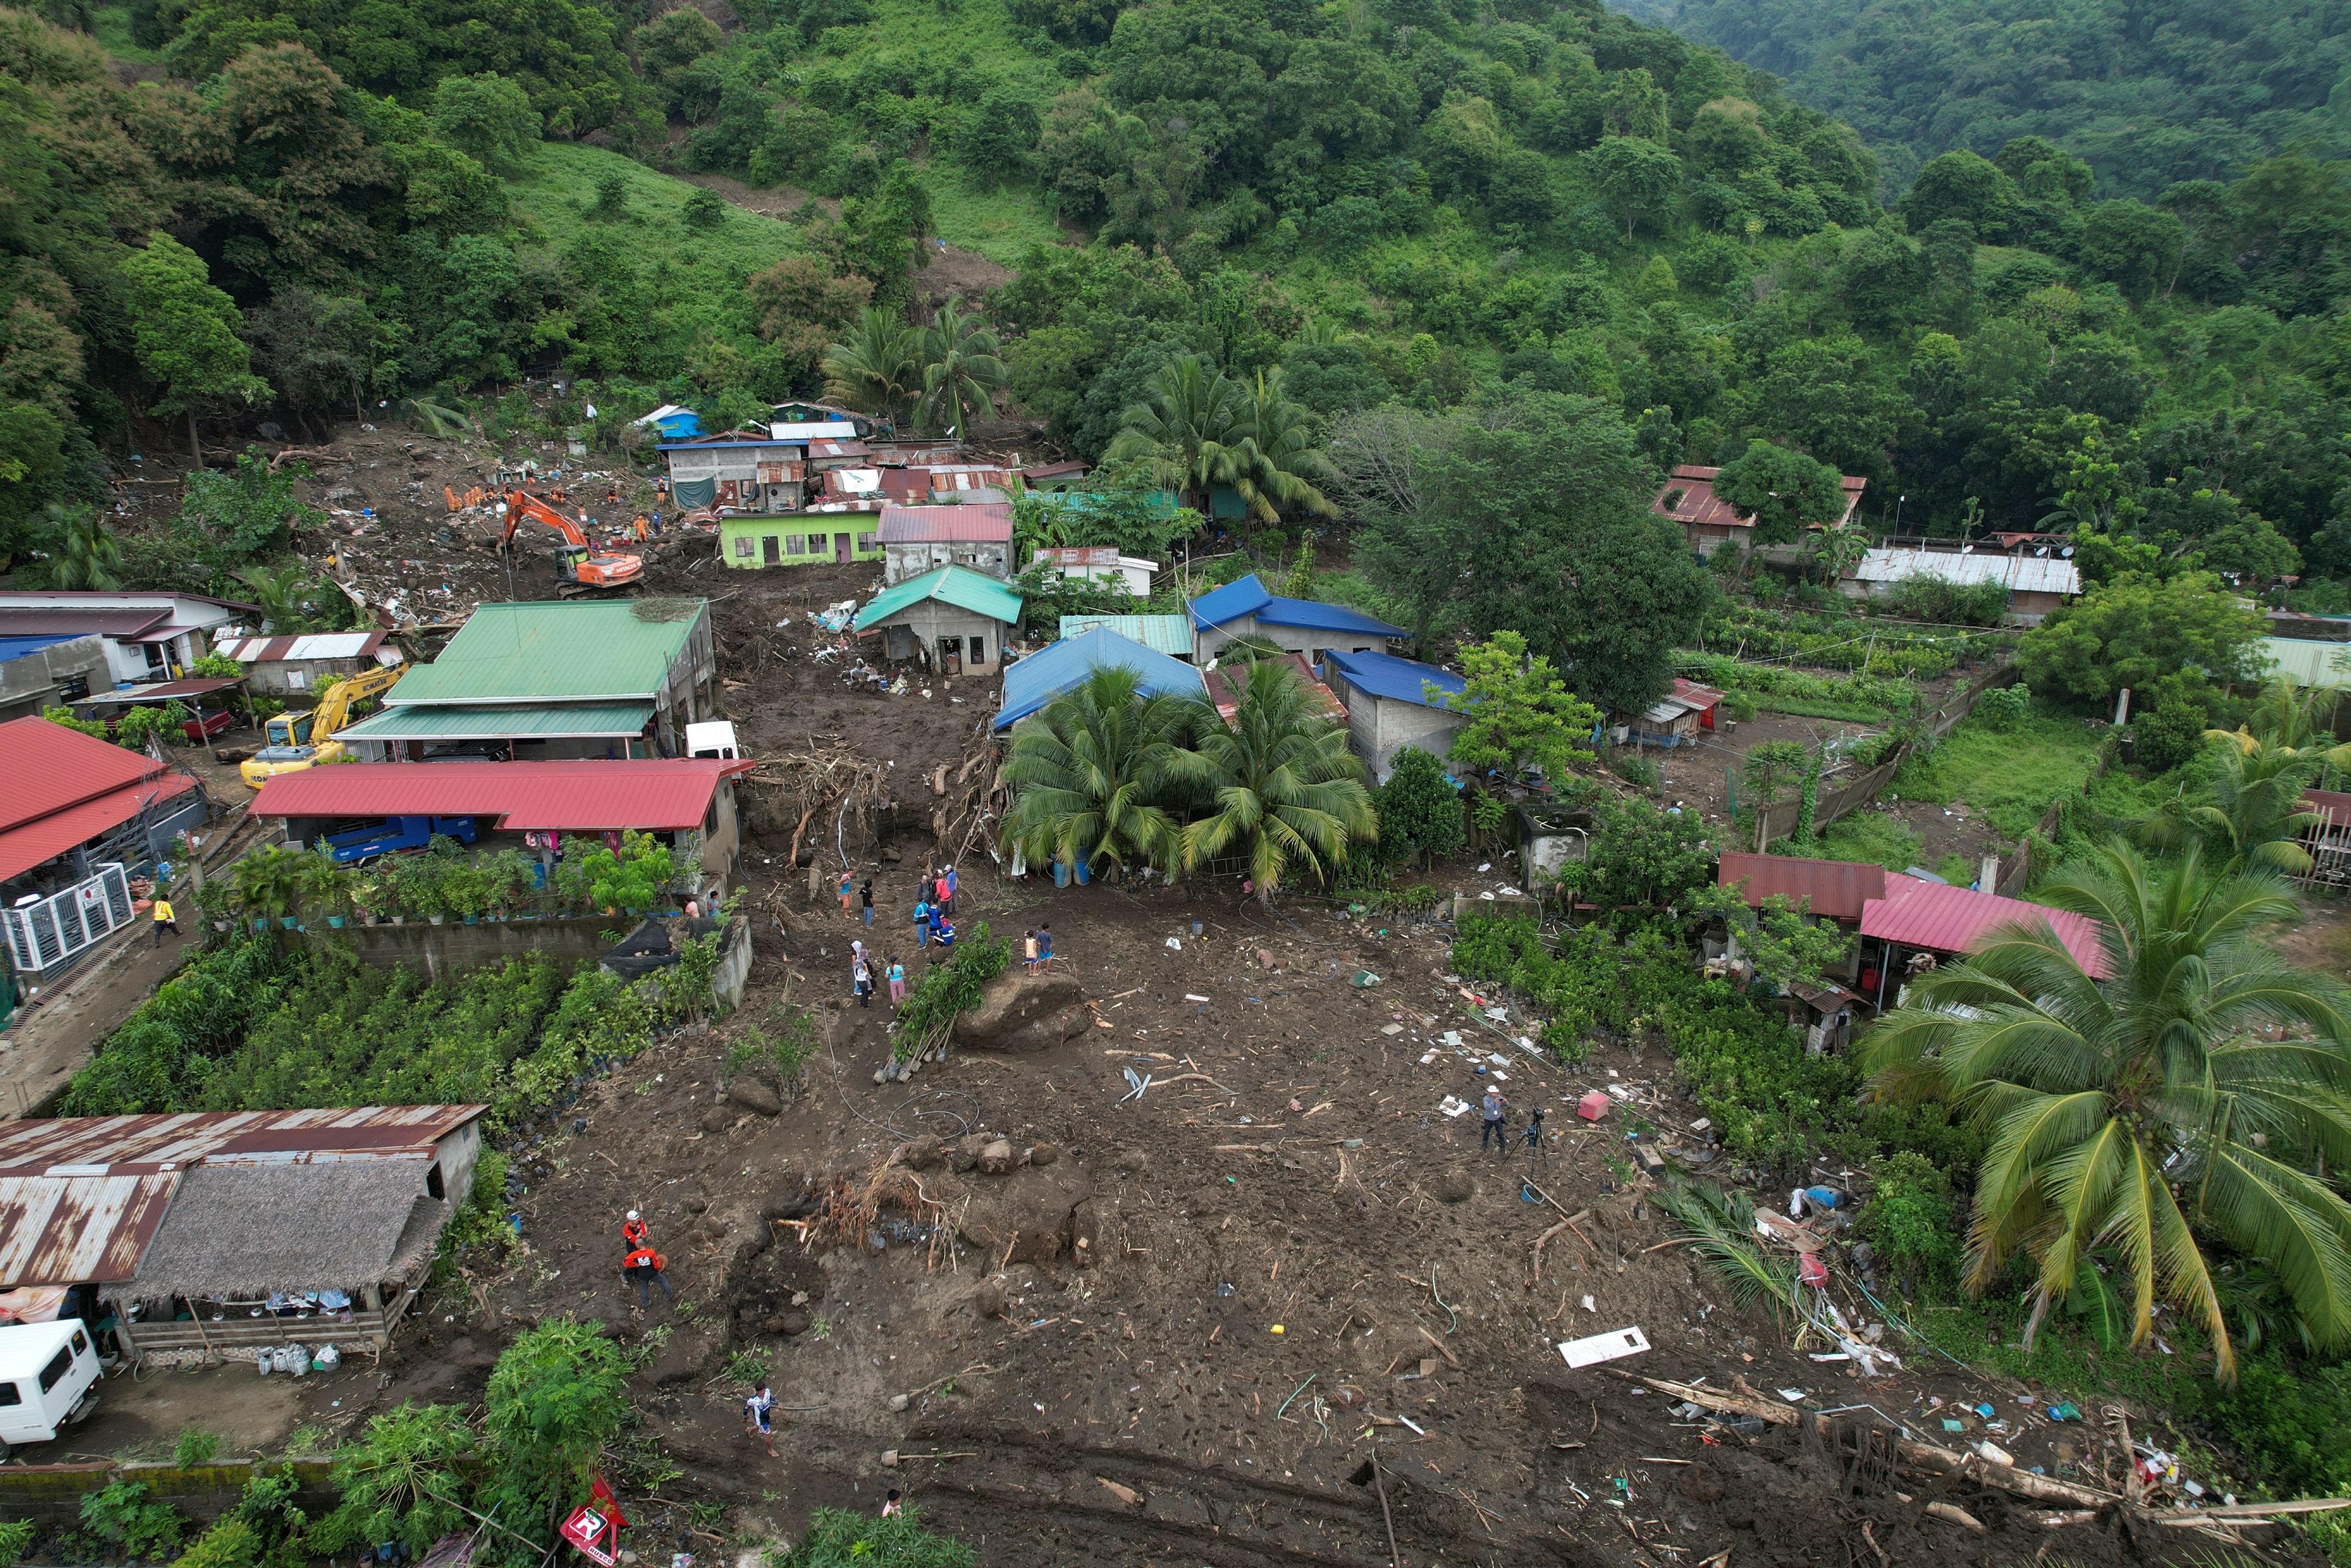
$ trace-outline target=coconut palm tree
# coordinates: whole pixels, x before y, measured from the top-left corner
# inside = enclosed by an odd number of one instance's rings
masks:
[[[2321,818],[2303,806],[2304,791],[2317,779],[2333,752],[2314,747],[2301,748],[2257,741],[2248,750],[2234,745],[2210,747],[2207,756],[2209,798],[2172,797],[2137,825],[2134,836],[2154,848],[2170,850],[2199,842],[2220,869],[2266,868],[2293,877],[2309,874],[2314,861],[2299,841]],[[2213,730],[2207,734],[2236,741],[2236,735]]]
[[[1306,510],[1326,517],[1337,516],[1337,508],[1318,486],[1336,480],[1336,471],[1314,441],[1313,417],[1306,408],[1287,397],[1280,368],[1260,371],[1240,399],[1239,442],[1241,452],[1236,486],[1261,521],[1275,522],[1282,510]]]
[[[1144,695],[1134,671],[1111,667],[1095,671],[1083,684],[1061,694],[1015,727],[1003,779],[1016,794],[1006,829],[1033,864],[1053,860],[1072,867],[1105,859],[1123,869],[1138,863],[1170,868],[1181,852],[1177,825],[1162,802],[1176,743],[1187,733],[1198,705],[1174,696]]]
[[[967,419],[973,411],[991,412],[993,393],[1008,384],[1008,374],[998,355],[998,337],[983,318],[962,310],[959,299],[950,298],[942,305],[933,324],[920,334],[923,385],[919,412],[924,422],[959,438],[968,438]]]
[[[1288,663],[1261,662],[1248,667],[1230,723],[1206,723],[1192,747],[1173,753],[1168,767],[1175,781],[1212,803],[1210,810],[1183,830],[1183,857],[1187,869],[1238,850],[1246,856],[1258,897],[1269,904],[1276,891],[1301,873],[1321,877],[1344,861],[1353,843],[1376,839],[1378,821],[1357,760],[1348,748],[1346,730],[1322,716],[1310,689]]]
[[[50,561],[51,585],[59,590],[113,591],[122,587],[123,553],[120,543],[90,507],[64,507],[53,503],[46,511],[54,535],[54,549]]]
[[[1238,445],[1245,434],[1242,388],[1198,355],[1182,355],[1164,366],[1147,383],[1142,401],[1125,410],[1122,427],[1104,451],[1108,463],[1137,463],[1153,483],[1175,489],[1181,500],[1205,513],[1212,486],[1235,482],[1244,460]]]
[[[884,306],[865,306],[843,340],[829,347],[821,361],[828,395],[891,422],[894,425],[905,418],[921,389],[920,335],[896,310]]]
[[[2041,889],[2040,901],[2102,922],[2105,978],[2094,976],[2043,921],[2004,928],[1967,959],[1921,976],[1872,1035],[1867,1057],[1882,1094],[1944,1099],[1989,1134],[1969,1240],[1966,1284],[1980,1293],[2021,1251],[2036,1273],[2028,1346],[2049,1306],[2069,1295],[2092,1251],[2106,1253],[2119,1271],[2136,1344],[2148,1340],[2158,1295],[2187,1312],[2212,1337],[2219,1377],[2233,1380],[2236,1354],[2202,1238],[2212,1239],[2274,1272],[2314,1344],[2333,1350],[2351,1343],[2351,1205],[2318,1173],[2351,1158],[2351,1009],[2335,983],[2285,965],[2255,935],[2299,908],[2275,873],[2252,869],[2212,873],[2195,845],[2171,862],[2152,862],[2120,841]]]

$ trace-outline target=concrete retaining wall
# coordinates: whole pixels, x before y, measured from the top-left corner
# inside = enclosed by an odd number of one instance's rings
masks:
[[[268,1462],[234,1461],[184,1468],[167,1463],[15,1465],[0,1468],[0,1520],[32,1519],[55,1526],[77,1522],[84,1496],[101,1490],[116,1478],[146,1483],[158,1498],[194,1519],[209,1522],[235,1506],[257,1470],[276,1472],[291,1466],[299,1483],[298,1504],[314,1518],[331,1509],[340,1496],[330,1483],[331,1460],[324,1458],[303,1458]]]
[[[307,930],[277,934],[281,948],[333,942],[349,946],[362,962],[380,967],[423,967],[432,978],[538,954],[555,959],[596,959],[611,946],[607,932],[625,936],[638,922],[626,915],[465,924],[454,917],[439,926],[419,920],[400,925],[349,924],[340,931],[318,924]]]

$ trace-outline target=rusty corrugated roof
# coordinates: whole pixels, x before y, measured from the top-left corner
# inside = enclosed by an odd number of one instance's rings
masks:
[[[104,1173],[127,1167],[171,1169],[199,1160],[285,1162],[319,1158],[413,1156],[487,1110],[483,1104],[345,1107],[236,1113],[191,1113],[107,1117],[25,1119],[0,1124],[0,1176]]]
[[[183,1172],[177,1170],[98,1176],[0,1176],[0,1289],[130,1280],[157,1229]]]
[[[269,1165],[427,1158],[438,1140],[485,1113],[486,1105],[389,1106],[79,1118],[30,1118],[0,1124],[0,1289],[132,1279],[186,1171],[197,1164]]]
[[[1804,902],[1809,913],[1839,920],[1860,920],[1868,900],[1884,898],[1887,873],[1881,865],[1745,852],[1726,852],[1719,857],[1717,879],[1719,886],[1729,887],[1745,882],[1741,895],[1750,906],[1759,906],[1765,898],[1777,894]]]

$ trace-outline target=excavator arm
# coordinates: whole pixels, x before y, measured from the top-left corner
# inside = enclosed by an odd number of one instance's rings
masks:
[[[354,704],[389,689],[405,674],[406,665],[380,666],[340,681],[327,690],[318,706],[311,733],[314,743],[332,736],[346,727]]]
[[[526,491],[510,488],[505,496],[506,528],[502,544],[511,546],[520,520],[527,517],[553,528],[569,544],[584,549],[590,547],[590,540],[578,523]]]
[[[558,567],[565,580],[564,594],[632,589],[643,576],[643,558],[634,555],[597,553],[580,524],[523,489],[510,488],[504,493],[502,506],[507,523],[501,548],[510,547],[520,521],[526,517],[557,531],[566,543]]]

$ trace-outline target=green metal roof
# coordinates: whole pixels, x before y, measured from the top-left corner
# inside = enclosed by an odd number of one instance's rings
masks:
[[[448,705],[389,708],[338,733],[337,739],[533,739],[638,736],[655,711],[651,702],[540,704],[537,705]]]
[[[1023,600],[999,580],[961,566],[951,565],[934,570],[883,591],[857,612],[852,628],[861,633],[872,630],[884,621],[924,601],[934,599],[1008,624],[1019,622]]]
[[[1059,634],[1066,640],[1095,627],[1104,627],[1156,652],[1188,661],[1194,653],[1192,632],[1186,616],[1179,614],[1139,614],[1088,613],[1061,615]]]
[[[413,668],[385,697],[392,707],[429,705],[611,701],[653,697],[696,625],[707,616],[706,600],[639,599],[482,604],[434,662]]]

